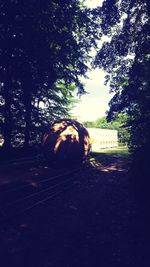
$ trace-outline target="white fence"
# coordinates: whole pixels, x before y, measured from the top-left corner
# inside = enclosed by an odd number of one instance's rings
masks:
[[[91,139],[92,146],[92,150],[98,150],[103,148],[107,148],[116,147],[118,146],[118,131],[116,130],[103,129],[95,128],[87,128],[88,131]]]

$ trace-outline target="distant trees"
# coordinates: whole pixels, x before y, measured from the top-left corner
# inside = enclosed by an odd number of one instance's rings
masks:
[[[5,140],[4,145],[5,150],[18,146],[21,139],[22,145],[26,148],[37,143],[41,135],[42,129],[49,121],[59,117],[68,115],[69,106],[72,102],[74,89],[77,88],[80,95],[85,91],[79,77],[86,74],[89,58],[88,53],[91,47],[96,45],[95,39],[96,37],[96,30],[94,26],[94,21],[89,10],[83,8],[82,4],[78,1],[69,0],[65,1],[54,0],[38,1],[34,0],[28,1],[9,0],[0,2],[0,105],[0,134],[2,134]]]
[[[93,128],[110,129],[116,130],[118,131],[118,135],[119,143],[125,145],[127,145],[129,141],[130,137],[128,129],[126,126],[128,119],[127,115],[123,114],[118,114],[112,121],[108,122],[106,116],[105,116],[94,121],[85,121],[84,123],[85,127],[89,128]]]

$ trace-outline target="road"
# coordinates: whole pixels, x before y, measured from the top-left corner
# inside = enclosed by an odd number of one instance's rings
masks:
[[[84,168],[79,170],[73,184],[69,189],[65,190],[54,198],[40,204],[24,213],[1,222],[1,228],[0,232],[1,238],[1,248],[0,267],[10,266],[15,267],[80,267],[150,267],[150,243],[149,220],[148,214],[140,204],[135,196],[134,191],[131,185],[128,170],[128,161],[124,156],[114,155],[110,158],[105,159],[102,164],[99,159],[93,160]]]

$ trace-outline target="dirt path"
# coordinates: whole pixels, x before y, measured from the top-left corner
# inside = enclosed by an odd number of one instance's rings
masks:
[[[78,177],[71,188],[65,191],[54,199],[46,202],[23,214],[2,223],[0,232],[1,236],[1,248],[0,266],[27,267],[105,267],[149,267],[149,239],[150,235],[148,231],[144,234],[149,225],[148,221],[141,212],[134,196],[129,180],[129,176],[127,170],[128,164],[127,159],[122,156],[115,155],[101,163],[99,159],[91,160],[90,165],[78,172]]]

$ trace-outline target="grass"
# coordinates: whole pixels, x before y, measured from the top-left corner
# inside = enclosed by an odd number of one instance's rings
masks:
[[[126,155],[128,156],[129,155],[129,151],[127,147],[114,147],[116,148],[111,148],[101,149],[98,151],[92,151],[92,154],[108,154],[112,155],[110,154]]]
[[[91,160],[97,158],[99,159],[97,160],[103,161],[111,159],[114,156],[121,156],[125,158],[128,158],[130,154],[129,155],[129,151],[127,147],[118,147],[116,148],[102,149],[98,151],[92,151],[91,156]]]

